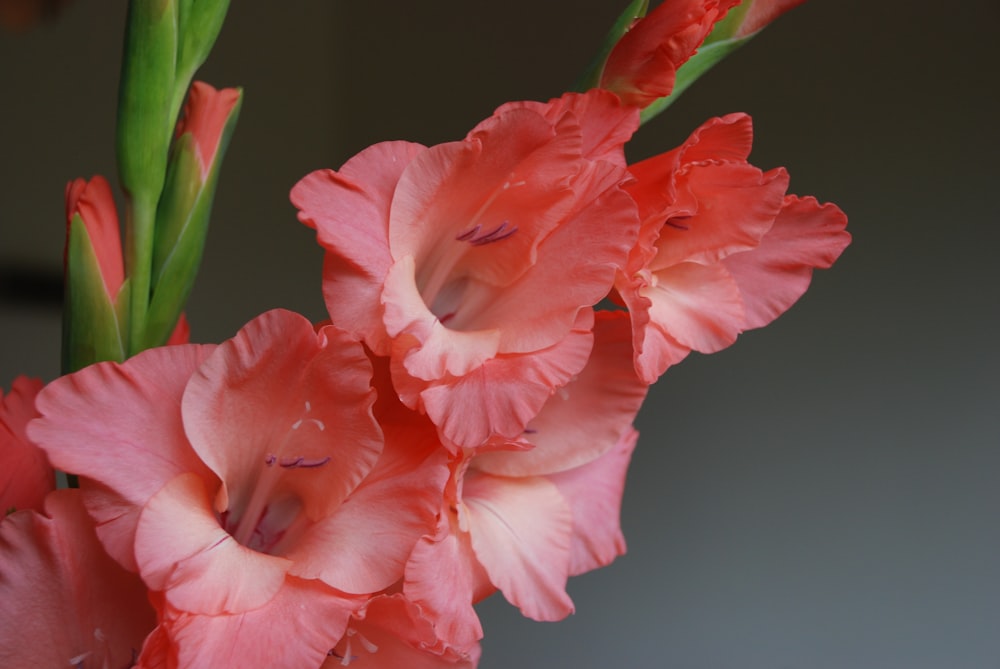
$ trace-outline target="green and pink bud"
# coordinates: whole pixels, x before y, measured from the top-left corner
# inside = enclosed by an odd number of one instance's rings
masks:
[[[74,371],[94,362],[106,360],[123,361],[127,348],[128,284],[125,277],[118,216],[110,186],[105,178],[98,175],[89,180],[77,179],[68,184],[66,190],[66,209],[67,227],[65,257],[65,286],[63,332],[63,367],[66,372]]]
[[[609,36],[596,64],[591,67],[579,88],[599,87],[614,92],[627,104],[642,109],[642,120],[646,121],[665,109],[689,86],[716,63],[747,41],[772,21],[805,0],[665,0],[646,16],[646,0],[635,0],[619,19]]]
[[[195,82],[191,88],[184,113],[177,126],[177,131],[157,212],[153,245],[151,295],[143,348],[162,345],[174,329],[194,282],[202,255],[219,172],[225,150],[237,122],[242,100],[242,90],[231,88],[217,90],[204,82]]]

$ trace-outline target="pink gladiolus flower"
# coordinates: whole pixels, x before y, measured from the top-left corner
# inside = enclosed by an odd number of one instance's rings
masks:
[[[35,398],[43,385],[40,380],[20,376],[13,381],[10,393],[5,396],[0,391],[0,515],[14,509],[34,509],[40,511],[45,497],[55,486],[54,472],[44,452],[28,440],[25,430],[27,423],[38,415],[34,407]]]
[[[154,611],[147,599],[146,590],[139,578],[123,569],[105,553],[95,535],[92,523],[81,503],[79,490],[57,490],[45,499],[44,515],[31,510],[19,511],[0,522],[0,666],[11,669],[34,667],[130,667],[156,622]]]
[[[66,187],[67,246],[69,239],[69,226],[75,215],[80,215],[95,253],[106,292],[111,304],[115,303],[118,293],[124,281],[124,268],[118,216],[109,182],[102,175],[95,175],[89,182],[81,178],[69,182]]]
[[[660,4],[646,16],[637,20],[630,30],[626,32],[612,50],[606,62],[598,86],[617,94],[627,104],[643,109],[657,99],[669,95],[674,86],[677,69],[690,58],[704,41],[713,27],[740,0],[670,0]]]
[[[148,350],[121,364],[100,363],[53,382],[37,398],[40,415],[28,431],[58,467],[83,475],[84,500],[98,524],[98,536],[116,561],[137,571],[150,589],[161,593],[160,628],[142,663],[157,667],[157,652],[167,652],[184,666],[318,666],[343,634],[350,614],[369,596],[399,581],[411,546],[433,525],[445,469],[420,450],[383,449],[383,436],[372,415],[372,367],[361,345],[330,325],[315,331],[307,319],[279,309],[257,317],[219,347],[183,345]]]
[[[573,611],[573,605],[565,590],[568,577],[606,565],[625,550],[618,517],[625,473],[638,434],[630,427],[647,390],[632,370],[631,332],[626,313],[600,314],[595,330],[595,353],[577,378],[552,396],[521,438],[504,450],[477,450],[455,459],[436,534],[424,538],[415,548],[407,566],[404,593],[431,615],[442,638],[459,649],[474,644],[483,633],[471,605],[498,589],[527,616],[539,620],[559,620]]]
[[[475,448],[492,437],[516,438],[552,393],[582,368],[590,351],[591,306],[607,295],[615,272],[634,243],[638,223],[634,205],[622,187],[628,179],[621,146],[637,125],[637,114],[603,91],[592,91],[584,96],[569,95],[546,104],[505,105],[461,141],[429,147],[393,141],[372,146],[348,161],[340,171],[317,171],[302,179],[290,193],[302,221],[316,229],[319,242],[325,248],[324,293],[332,320],[355,333],[378,355],[391,356],[394,386],[407,405],[432,417],[447,444]]]
[[[833,205],[785,195],[789,177],[782,168],[764,173],[746,162],[752,143],[751,118],[740,113],[708,121],[679,148],[630,167],[637,180],[628,189],[639,205],[643,223],[639,241],[616,285],[633,318],[635,362],[639,374],[648,384],[693,350],[709,354],[731,345],[742,331],[766,325],[790,307],[807,290],[813,269],[830,267],[850,241],[844,214]]]

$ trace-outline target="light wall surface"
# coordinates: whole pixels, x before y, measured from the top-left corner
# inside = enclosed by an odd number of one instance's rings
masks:
[[[789,168],[793,192],[836,202],[847,212],[854,241],[832,270],[817,273],[809,293],[777,322],[713,356],[693,356],[667,373],[653,389],[637,424],[641,432],[621,515],[630,551],[608,568],[570,581],[577,613],[557,625],[528,622],[497,596],[480,606],[486,631],[482,668],[622,667],[684,669],[997,669],[1000,665],[1000,280],[997,257],[1000,234],[997,28],[1000,10],[994,0],[944,4],[906,0],[811,0],[784,17],[691,88],[677,105],[642,129],[628,152],[636,159],[671,149],[708,117],[744,110],[755,120],[755,165]],[[226,339],[255,314],[279,305],[321,319],[320,249],[287,200],[290,185],[314,168],[334,167],[373,142],[399,138],[431,144],[458,138],[504,101],[558,96],[590,57],[625,0],[372,2],[235,0],[215,51],[199,76],[218,86],[244,86],[244,109],[224,166],[203,267],[188,313],[197,342]],[[50,379],[58,373],[59,311],[42,276],[58,277],[64,238],[62,188],[72,177],[114,173],[114,112],[124,1],[73,0],[56,21],[23,35],[0,34],[0,334],[0,386],[21,372]],[[34,291],[38,299],[27,303],[13,298]]]

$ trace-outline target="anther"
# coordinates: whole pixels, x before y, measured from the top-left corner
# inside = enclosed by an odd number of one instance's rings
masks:
[[[314,468],[322,466],[326,464],[331,460],[330,456],[326,456],[322,458],[308,459],[302,456],[296,456],[298,457],[284,458],[278,461],[279,466],[286,468]]]

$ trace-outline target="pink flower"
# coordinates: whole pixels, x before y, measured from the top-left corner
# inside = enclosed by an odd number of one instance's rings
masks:
[[[630,30],[624,34],[609,55],[599,81],[599,87],[614,92],[628,105],[644,108],[657,99],[669,95],[674,87],[677,69],[689,59],[701,45],[713,27],[740,0],[671,0],[660,4],[646,16],[637,20]]]
[[[628,189],[639,205],[642,224],[639,241],[615,287],[632,315],[636,369],[648,384],[693,350],[709,354],[731,345],[742,331],[766,325],[790,307],[807,290],[813,269],[829,267],[850,241],[844,214],[833,205],[785,195],[789,177],[782,168],[764,173],[746,162],[751,147],[752,129],[749,116],[736,114],[708,121],[679,148],[629,167],[637,179]]]
[[[631,368],[630,328],[626,313],[599,314],[594,355],[579,377],[551,397],[521,439],[502,450],[480,449],[455,458],[437,532],[424,538],[415,548],[407,566],[404,592],[436,621],[439,635],[456,648],[471,647],[483,633],[471,605],[498,589],[527,616],[539,620],[559,620],[573,611],[573,605],[565,590],[568,577],[606,565],[625,550],[618,517],[625,473],[637,435],[630,426],[647,391]]]
[[[15,509],[30,509],[41,510],[44,498],[55,486],[54,473],[44,452],[28,440],[25,430],[27,423],[38,415],[34,407],[35,398],[43,385],[40,380],[20,376],[13,381],[10,393],[5,396],[0,391],[0,515]]]
[[[384,450],[382,434],[372,415],[371,365],[361,345],[330,325],[316,332],[305,318],[278,309],[255,318],[232,339],[217,347],[185,345],[148,350],[121,364],[101,363],[54,382],[38,396],[39,417],[28,430],[57,466],[83,476],[84,497],[104,545],[118,562],[137,571],[150,589],[161,593],[159,630],[142,662],[154,666],[165,651],[183,666],[318,666],[343,634],[349,616],[370,595],[398,582],[412,545],[433,523],[444,471],[420,451]]]
[[[43,514],[28,510],[16,512],[0,522],[0,666],[15,669],[31,667],[129,667],[142,647],[145,637],[155,627],[155,614],[147,599],[146,590],[139,578],[123,569],[105,553],[94,533],[93,524],[83,508],[78,490],[57,490],[46,497]]]
[[[448,444],[475,448],[491,437],[516,438],[552,393],[582,368],[590,351],[591,306],[608,294],[615,272],[634,242],[637,224],[634,205],[622,187],[628,180],[621,146],[637,125],[637,115],[605,92],[593,91],[584,96],[568,95],[549,103],[505,105],[460,141],[429,147],[400,142],[379,143],[352,158],[338,171],[314,171],[295,186],[290,195],[304,223],[316,228],[319,242],[325,248],[324,293],[332,320],[355,333],[378,355],[391,356],[394,385],[407,405],[430,416]]]

